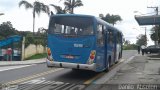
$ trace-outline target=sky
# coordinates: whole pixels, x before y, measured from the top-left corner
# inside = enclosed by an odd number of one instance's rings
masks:
[[[106,15],[107,13],[121,16],[122,20],[121,22],[116,22],[118,23],[114,26],[121,30],[124,35],[124,38],[132,43],[136,43],[136,37],[140,34],[145,34],[143,26],[139,26],[134,17],[134,15],[138,15],[150,13],[155,14],[154,11],[154,9],[147,8],[147,6],[160,6],[160,0],[82,0],[82,2],[84,5],[84,6],[73,9],[76,14],[83,14],[92,15],[98,17],[100,13],[101,14]],[[33,22],[32,14],[32,10],[26,10],[23,6],[21,7],[18,6],[18,3],[22,0],[0,0],[0,13],[4,13],[5,15],[0,16],[0,25],[2,22],[11,21],[13,27],[20,31],[32,31],[32,20]],[[49,18],[49,17],[47,14],[43,13],[39,16],[38,15],[36,16],[35,31],[36,31],[41,27],[48,28]],[[61,0],[37,0],[47,5],[52,4],[59,5],[63,7],[64,7],[63,2],[63,0],[59,1]],[[150,30],[152,26],[144,26],[148,28],[147,29],[148,45],[154,44],[153,43],[150,39],[149,33],[150,35]],[[32,3],[36,0],[25,0],[31,3]],[[55,12],[54,8],[50,6],[50,10],[54,12]],[[135,11],[138,11],[136,14]]]

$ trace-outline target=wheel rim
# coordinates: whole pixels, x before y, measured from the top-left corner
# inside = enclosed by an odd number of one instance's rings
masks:
[[[109,70],[110,65],[108,61],[107,68]]]

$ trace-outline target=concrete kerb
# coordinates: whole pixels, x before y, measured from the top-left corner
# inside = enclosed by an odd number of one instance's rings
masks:
[[[150,60],[160,60],[160,58],[159,58],[153,57],[155,58],[149,56],[156,55],[158,54],[147,54],[147,59]]]
[[[160,60],[160,58],[148,58],[150,57],[146,58],[149,60]]]
[[[10,66],[23,65],[37,64],[41,64],[45,63],[46,59],[47,58],[43,58],[41,59],[28,60],[24,61],[0,61],[0,67],[6,66]]]

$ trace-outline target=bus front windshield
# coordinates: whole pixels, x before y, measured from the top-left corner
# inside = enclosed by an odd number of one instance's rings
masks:
[[[49,33],[52,34],[62,35],[73,36],[77,36],[81,35],[79,36],[88,35],[92,35],[94,34],[93,25],[93,20],[92,18],[80,17],[53,17],[51,20],[49,27]]]

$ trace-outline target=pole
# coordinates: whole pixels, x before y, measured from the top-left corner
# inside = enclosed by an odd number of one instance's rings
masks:
[[[21,61],[23,61],[25,57],[25,37],[22,37],[23,41],[22,39],[22,43],[21,56]]]
[[[145,26],[145,46],[147,46],[147,37],[146,30],[147,28]]]
[[[144,27],[140,27],[145,29],[145,34],[144,32],[145,36],[145,46],[147,46],[147,38],[146,29],[148,28]]]

